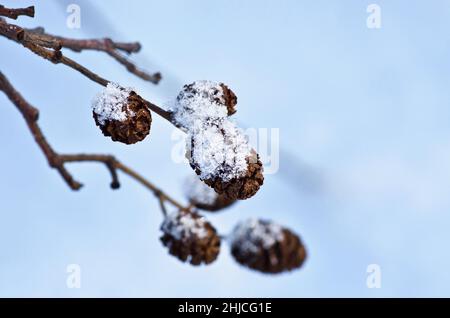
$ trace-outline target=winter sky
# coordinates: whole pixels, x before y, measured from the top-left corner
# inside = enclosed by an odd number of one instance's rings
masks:
[[[99,164],[73,164],[68,169],[86,186],[79,192],[71,192],[55,171],[51,171],[16,108],[1,94],[0,135],[2,139],[0,165],[0,296],[33,296],[85,297],[96,296],[222,297],[415,296],[450,296],[450,256],[448,250],[450,218],[450,91],[447,86],[450,81],[450,2],[446,1],[258,1],[219,0],[125,1],[112,0],[78,1],[0,1],[7,6],[36,5],[36,19],[24,17],[13,23],[28,26],[44,26],[48,32],[76,38],[112,37],[122,41],[140,41],[144,48],[132,59],[149,71],[161,71],[163,79],[158,87],[134,77],[105,54],[93,52],[66,54],[113,81],[137,88],[142,96],[163,106],[178,93],[182,85],[200,79],[223,81],[238,94],[237,120],[244,126],[259,129],[279,129],[280,156],[278,173],[268,174],[260,193],[220,214],[207,216],[223,234],[229,232],[236,222],[252,215],[275,220],[300,234],[308,250],[308,260],[300,271],[269,277],[247,270],[234,262],[225,243],[219,259],[211,266],[195,268],[169,256],[159,240],[162,219],[157,200],[147,190],[123,175],[121,190],[111,191],[107,171]],[[172,126],[154,114],[151,136],[136,146],[119,145],[102,136],[92,118],[90,102],[101,87],[62,65],[52,65],[12,42],[1,37],[0,69],[41,113],[40,124],[51,144],[60,152],[71,153],[85,152],[112,153],[182,201],[182,182],[192,171],[186,163],[173,162],[180,136]],[[67,28],[67,5],[74,3],[81,7],[81,29]],[[67,265],[77,264],[81,270],[81,288],[67,288]],[[375,2],[381,10],[381,28],[367,27],[367,7]],[[381,270],[381,288],[367,288],[368,265],[377,264]]]

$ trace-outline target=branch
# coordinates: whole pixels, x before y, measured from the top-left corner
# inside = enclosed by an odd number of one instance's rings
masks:
[[[14,9],[6,8],[2,5],[0,5],[0,16],[2,16],[7,17],[12,19],[16,19],[20,16],[24,15],[25,16],[34,17],[35,13],[34,6],[32,6],[25,8]]]
[[[65,163],[86,162],[96,162],[104,164],[110,172],[112,180],[111,184],[111,188],[118,189],[120,184],[117,171],[121,171],[129,176],[149,190],[158,198],[163,214],[166,214],[166,209],[163,202],[169,202],[177,208],[181,210],[191,210],[191,207],[186,207],[165,193],[138,173],[118,160],[113,156],[109,155],[93,154],[59,154],[50,146],[38,124],[39,111],[25,100],[22,96],[11,84],[4,74],[0,71],[0,88],[21,113],[25,120],[36,142],[41,149],[51,167],[57,170],[63,179],[72,190],[79,190],[83,185],[75,180],[65,167]]]
[[[63,45],[58,39],[44,33],[43,28],[37,28],[32,30],[28,30],[16,25],[10,24],[5,21],[0,19],[0,35],[22,45],[37,55],[55,64],[63,64],[79,72],[91,80],[103,86],[107,86],[110,81],[100,76],[71,59],[63,55],[60,49]],[[144,100],[148,108],[170,122],[175,125],[171,119],[171,113],[148,101]],[[119,47],[123,50],[127,50],[137,49],[136,45],[121,43],[115,43],[114,45]],[[93,42],[97,45],[102,42]],[[81,48],[82,45],[78,42]]]
[[[110,38],[98,39],[74,39],[66,38],[49,34],[42,28],[36,29],[26,29],[27,33],[37,41],[47,42],[51,44],[50,48],[56,49],[65,48],[69,49],[75,52],[81,52],[84,50],[92,50],[105,52],[125,67],[131,73],[146,81],[156,84],[161,80],[161,74],[158,72],[154,74],[149,74],[137,68],[135,64],[130,61],[118,51],[122,51],[128,54],[139,52],[142,46],[137,42],[127,43],[114,42]]]

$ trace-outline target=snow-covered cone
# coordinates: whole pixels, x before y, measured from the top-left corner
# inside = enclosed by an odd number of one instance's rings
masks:
[[[263,170],[263,166],[256,152],[252,151],[250,155],[246,157],[247,167],[245,173],[233,178],[229,180],[225,180],[221,177],[215,177],[203,180],[205,183],[210,186],[219,194],[231,199],[245,200],[255,195],[263,183],[264,181]]]
[[[203,210],[211,212],[219,211],[228,207],[237,201],[236,200],[230,199],[224,195],[220,195],[213,189],[200,180],[197,176],[192,175],[185,181],[184,188],[185,195],[191,204],[197,208]]]
[[[234,229],[230,237],[231,252],[236,261],[243,265],[255,270],[266,273],[279,273],[285,271],[289,271],[300,267],[303,263],[306,257],[306,251],[300,239],[295,233],[272,222],[263,220],[253,219],[249,219],[238,224]]]
[[[161,238],[162,243],[169,249],[169,253],[184,262],[187,261],[193,265],[208,264],[215,261],[220,251],[220,239],[214,227],[201,216],[197,213],[184,211],[179,211],[167,216],[161,226],[161,230],[164,234]]]
[[[218,105],[225,106],[227,111],[227,115],[229,116],[233,115],[236,111],[237,97],[231,89],[226,85],[222,83],[218,83],[210,81],[197,81],[190,84],[184,85],[183,90],[178,94],[177,100],[180,101],[187,99],[196,100],[194,99],[200,98],[209,100],[210,102]]]
[[[143,140],[149,134],[152,120],[150,112],[143,99],[130,88],[125,88],[115,83],[109,83],[105,89],[101,93],[97,95],[92,104],[93,116],[97,126],[99,126],[105,136],[109,136],[114,141],[118,141],[127,144],[133,144]]]
[[[180,126],[185,128],[189,136],[187,156],[191,166],[203,181],[218,193],[226,196],[230,199],[248,199],[258,191],[264,180],[262,164],[256,152],[250,147],[244,134],[229,117],[229,109],[223,104],[216,101],[217,92],[223,92],[218,95],[225,101],[224,90],[217,82],[199,81],[185,87],[179,95],[172,111],[173,120]],[[234,99],[230,98],[232,105]]]

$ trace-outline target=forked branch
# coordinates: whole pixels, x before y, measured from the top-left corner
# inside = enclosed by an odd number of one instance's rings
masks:
[[[21,113],[33,137],[45,156],[50,166],[58,171],[61,176],[71,189],[76,190],[81,188],[82,184],[75,180],[65,167],[66,163],[87,162],[95,162],[104,164],[110,172],[112,180],[111,183],[111,188],[116,189],[120,187],[117,170],[123,172],[138,182],[153,193],[159,199],[163,214],[167,213],[163,203],[168,202],[180,210],[191,210],[183,205],[168,195],[134,170],[122,163],[113,156],[109,155],[95,154],[60,154],[55,151],[48,142],[38,124],[39,111],[25,100],[22,96],[12,85],[3,73],[0,71],[0,88]]]
[[[26,8],[22,8],[14,9],[6,8],[2,5],[0,5],[0,16],[2,16],[13,19],[17,19],[20,16],[25,16],[34,17],[35,12],[34,7],[35,6],[31,6]]]

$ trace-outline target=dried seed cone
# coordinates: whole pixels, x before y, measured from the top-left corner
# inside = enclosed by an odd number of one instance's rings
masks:
[[[218,193],[232,200],[245,200],[255,195],[264,182],[263,165],[258,156],[253,150],[251,155],[247,157],[247,170],[244,175],[238,178],[234,178],[228,181],[224,181],[220,178],[208,179],[203,181],[212,188]]]
[[[109,137],[113,140],[127,144],[133,144],[143,140],[149,134],[151,126],[152,119],[150,111],[147,107],[142,97],[137,94],[132,90],[129,94],[125,104],[121,106],[122,113],[125,114],[125,118],[120,120],[114,119],[107,119],[103,121],[99,120],[99,116],[94,109],[93,114],[96,124],[101,130],[105,136]]]
[[[214,227],[201,216],[197,213],[184,211],[180,211],[166,217],[161,227],[163,235],[160,239],[164,246],[168,248],[170,254],[182,261],[191,263],[192,265],[209,264],[215,261],[220,251],[220,239]]]
[[[228,119],[228,115],[234,113],[237,99],[233,92],[225,85],[207,81],[197,81],[184,87],[178,96],[173,113],[174,120],[182,127],[186,128],[191,142],[187,146],[186,156],[189,160],[191,166],[204,182],[211,187],[219,194],[223,195],[231,200],[239,199],[243,200],[252,197],[259,189],[263,183],[263,166],[256,152],[252,151],[242,130],[238,128],[234,122]]]
[[[292,270],[301,267],[306,258],[306,250],[299,237],[289,229],[283,228],[271,222],[260,220],[252,220],[239,224],[235,229],[231,241],[231,252],[236,261],[243,265],[255,270],[265,273],[279,273]]]
[[[231,89],[226,85],[222,83],[219,83],[217,88],[211,90],[211,86],[212,82],[202,81],[198,81],[190,84],[185,85],[180,93],[177,98],[178,101],[185,98],[190,98],[194,96],[200,95],[213,101],[221,105],[226,106],[229,117],[235,113],[236,113],[237,97]],[[202,83],[209,83],[208,90],[201,90]]]

